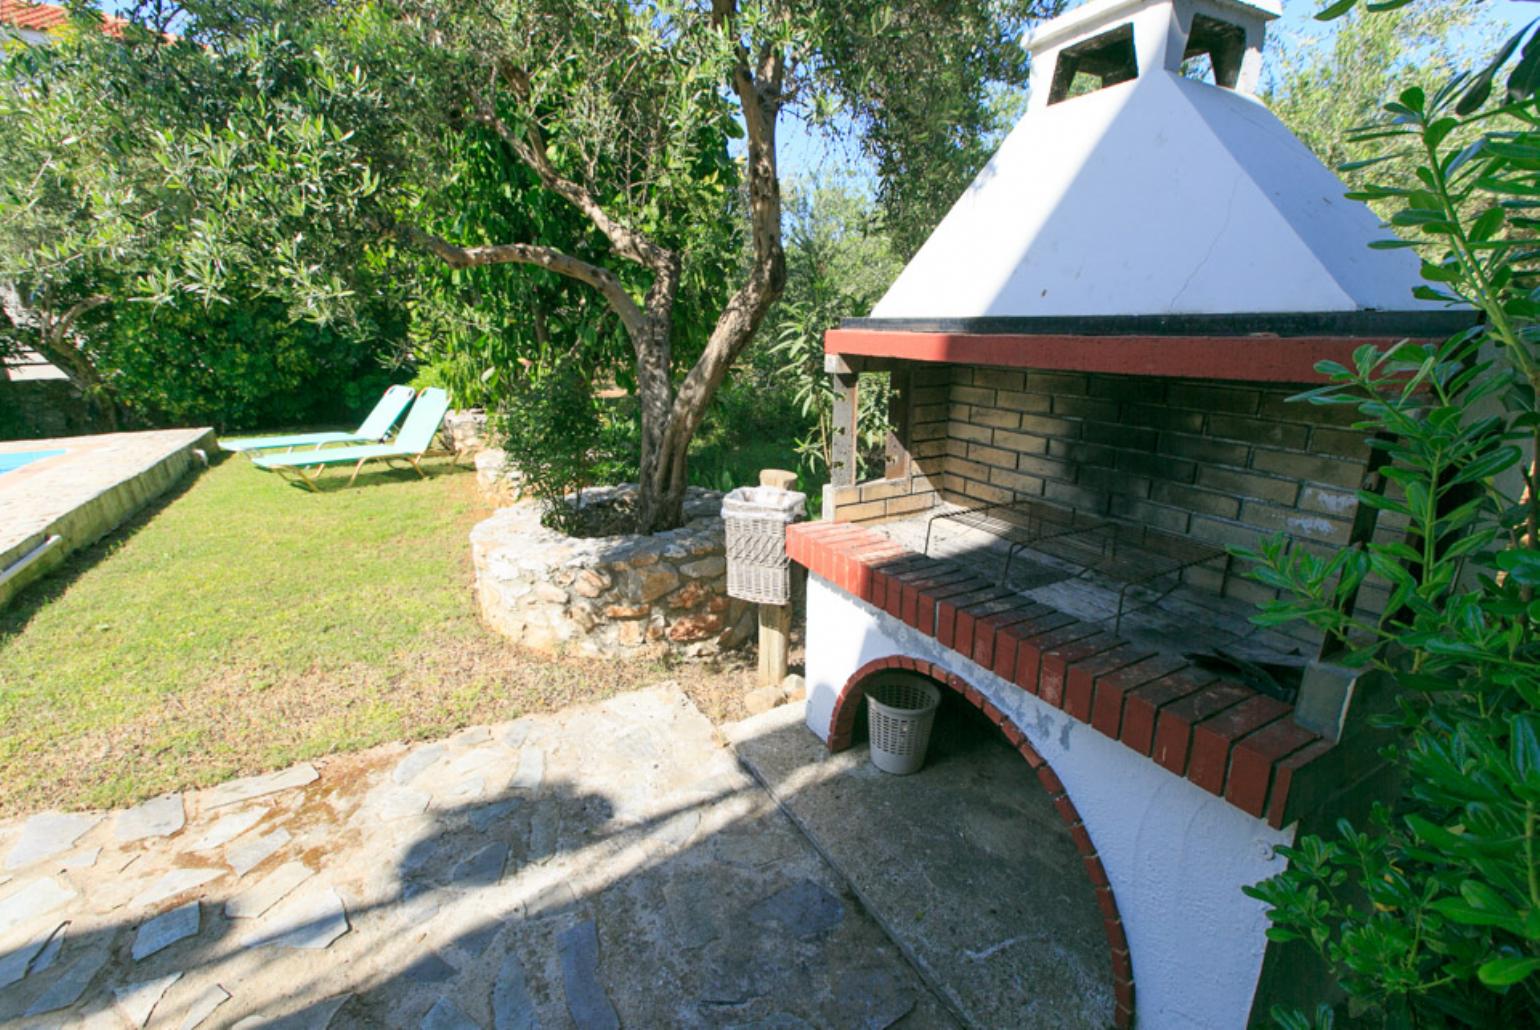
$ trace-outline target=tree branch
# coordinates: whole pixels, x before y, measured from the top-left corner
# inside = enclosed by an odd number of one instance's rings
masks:
[[[644,314],[618,277],[608,270],[573,257],[555,248],[537,245],[516,243],[461,247],[433,234],[411,226],[393,226],[390,231],[399,237],[430,252],[453,268],[466,268],[508,263],[533,265],[590,285],[599,291],[630,333],[638,332],[644,324]]]
[[[667,445],[684,446],[697,427],[712,396],[785,285],[785,261],[781,235],[781,208],[775,135],[785,69],[783,56],[777,48],[767,48],[760,56],[757,69],[750,67],[748,50],[739,43],[732,85],[743,109],[747,143],[748,200],[754,259],[748,278],[731,297],[715,325],[702,354],[677,391]],[[737,12],[735,0],[712,0],[712,21],[717,28],[728,26]]]
[[[83,315],[91,310],[110,303],[111,297],[101,294],[96,294],[83,299],[70,307],[57,319],[49,330],[50,344],[57,346],[72,330],[74,323]]]
[[[524,135],[514,132],[496,112],[494,105],[478,91],[472,90],[472,96],[476,105],[473,120],[492,129],[517,157],[535,173],[543,185],[576,207],[610,242],[618,254],[657,272],[677,260],[672,252],[654,243],[644,235],[614,219],[586,188],[560,174],[548,157],[543,133],[531,111]],[[504,69],[503,73],[522,102],[528,103],[531,93],[527,76],[518,69]]]

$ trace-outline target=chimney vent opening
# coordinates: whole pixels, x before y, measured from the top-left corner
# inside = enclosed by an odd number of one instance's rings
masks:
[[[1183,65],[1186,69],[1190,62],[1197,62],[1200,68],[1205,57],[1214,83],[1224,88],[1235,89],[1238,83],[1246,50],[1246,33],[1244,27],[1202,14],[1194,14],[1183,57]]]
[[[1134,79],[1138,74],[1133,23],[1126,23],[1066,48],[1057,55],[1048,100],[1050,105],[1072,97]]]

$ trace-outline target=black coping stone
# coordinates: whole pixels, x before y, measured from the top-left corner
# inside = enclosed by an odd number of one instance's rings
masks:
[[[1286,337],[1395,337],[1444,338],[1477,324],[1480,315],[1472,310],[1386,311],[1364,310],[1333,312],[1072,316],[999,316],[960,318],[848,318],[841,320],[840,329],[862,330],[1014,335],[1240,337],[1252,335]]]

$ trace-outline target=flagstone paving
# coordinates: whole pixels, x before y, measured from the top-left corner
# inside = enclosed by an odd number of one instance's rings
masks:
[[[121,813],[42,814],[0,826],[0,1023],[23,1026],[574,1027],[728,1026],[745,1028],[954,1026],[946,1010],[676,687],[666,684],[596,704],[463,732],[443,742],[382,748],[144,803]]]

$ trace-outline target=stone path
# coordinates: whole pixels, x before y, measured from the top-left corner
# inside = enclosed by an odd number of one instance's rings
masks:
[[[441,743],[389,747],[147,803],[118,813],[44,814],[0,825],[0,1023],[20,1026],[283,1027],[412,1026],[447,1028],[726,1026],[749,1028],[954,1026],[892,944],[675,687],[666,684],[592,705],[463,732]]]

